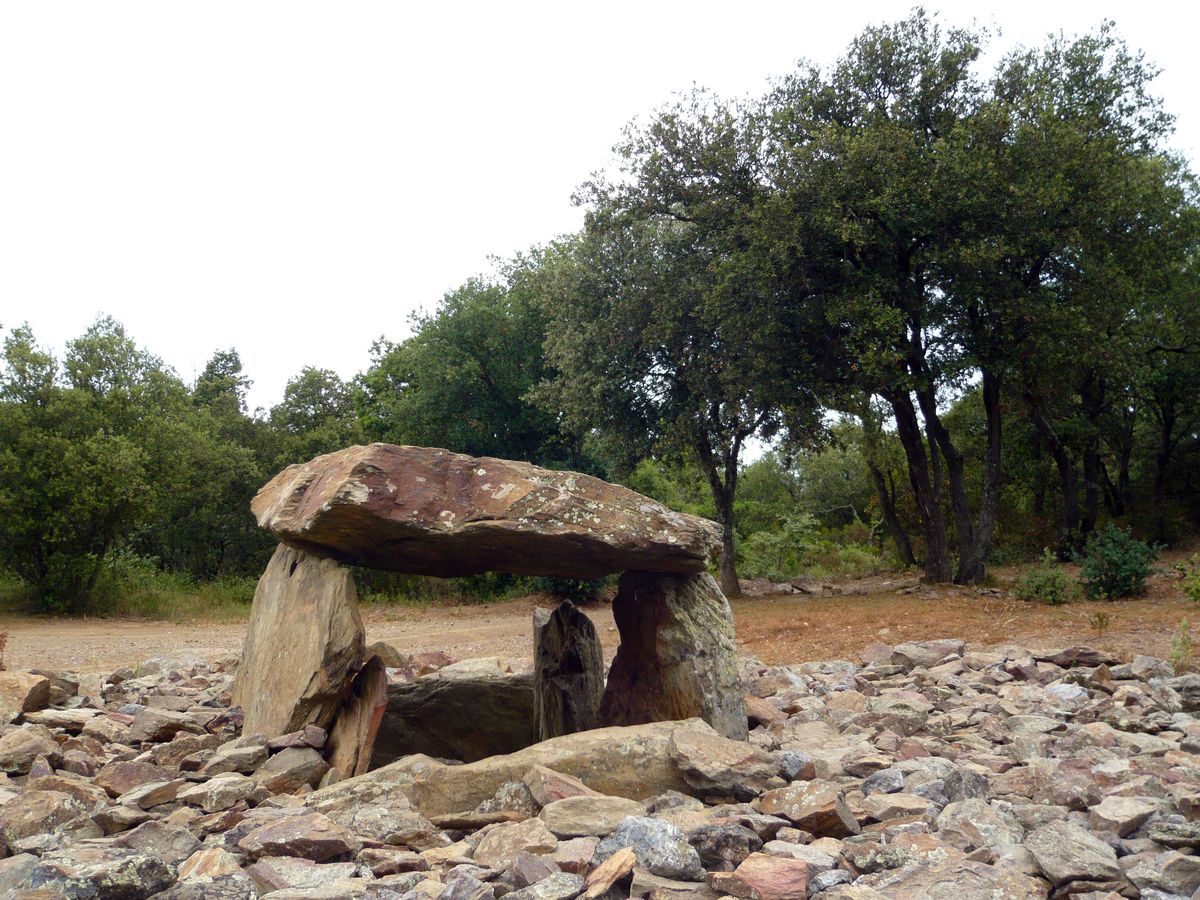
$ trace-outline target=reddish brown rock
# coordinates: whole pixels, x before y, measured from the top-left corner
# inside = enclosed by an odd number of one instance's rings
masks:
[[[108,792],[111,797],[117,797],[143,784],[170,781],[175,773],[150,763],[130,760],[110,763],[102,767],[94,779],[94,783]]]
[[[604,725],[628,725],[702,717],[721,735],[742,741],[747,737],[748,723],[737,663],[732,615],[728,602],[712,577],[706,573],[677,576],[630,571],[622,574],[612,610],[622,640],[609,673],[600,712]]]
[[[302,551],[281,545],[273,556],[256,589],[247,636],[232,700],[244,710],[244,733],[275,737],[302,729],[306,725],[328,726],[362,661],[365,634],[357,606],[357,594],[351,574],[331,560],[318,558]]]
[[[0,720],[5,723],[14,721],[20,714],[43,709],[50,703],[51,683],[49,678],[26,672],[10,671],[0,671]]]
[[[861,829],[851,812],[837,785],[829,782],[809,781],[766,793],[761,799],[760,808],[764,814],[785,816],[801,828],[819,836],[842,837],[858,833]]]
[[[323,862],[361,849],[362,843],[354,834],[320,813],[311,812],[306,814],[288,816],[270,822],[251,831],[238,842],[238,848],[256,858],[266,856],[292,856],[319,862]]]
[[[736,895],[761,900],[792,900],[806,896],[809,875],[807,864],[801,860],[771,856],[760,853],[753,853],[742,862],[733,873],[736,886],[744,888]]]
[[[630,570],[677,573],[702,572],[721,544],[719,526],[708,520],[679,513],[633,491],[578,473],[546,470],[527,463],[457,454],[440,449],[374,444],[350,447],[285,469],[260,490],[251,505],[259,524],[283,542],[350,563],[375,568],[446,577],[470,575],[490,571],[583,578]]]
[[[344,777],[352,777],[366,772],[370,766],[375,740],[388,705],[388,682],[386,668],[379,657],[373,655],[355,678],[349,695],[337,712],[329,737],[329,764]]]

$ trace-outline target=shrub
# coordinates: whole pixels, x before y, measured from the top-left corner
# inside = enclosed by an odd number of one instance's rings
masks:
[[[1133,538],[1128,528],[1123,529],[1111,524],[1091,536],[1081,560],[1081,581],[1088,598],[1107,600],[1138,595],[1143,592],[1145,581],[1152,571],[1151,564],[1158,554],[1157,548]]]
[[[584,605],[597,602],[610,582],[610,578],[604,577],[583,580],[569,578],[544,576],[531,579],[531,587],[535,590],[541,591],[559,600],[569,600],[576,605]]]
[[[1017,597],[1023,600],[1038,602],[1047,605],[1061,605],[1076,599],[1078,589],[1072,578],[1062,570],[1053,553],[1048,549],[1043,552],[1040,562],[1027,572],[1017,581],[1014,592]]]
[[[1200,602],[1200,555],[1194,555],[1184,564],[1178,566],[1182,573],[1181,588],[1185,596],[1195,602]]]

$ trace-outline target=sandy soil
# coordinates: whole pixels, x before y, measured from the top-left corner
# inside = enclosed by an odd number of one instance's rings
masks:
[[[959,637],[979,646],[1013,643],[1037,648],[1088,643],[1127,657],[1142,652],[1169,658],[1173,639],[1182,621],[1190,621],[1189,634],[1200,651],[1200,607],[1184,598],[1171,571],[1163,567],[1142,599],[1110,603],[1075,603],[1061,607],[1045,607],[1014,600],[1003,592],[941,586],[923,587],[910,577],[881,577],[835,585],[833,596],[786,595],[739,599],[733,603],[739,645],[743,652],[773,663],[854,657],[871,642],[895,643],[939,637]],[[13,669],[39,668],[106,672],[155,656],[189,654],[205,656],[240,652],[246,624],[176,623],[88,619],[0,618],[0,629],[9,633],[6,662]],[[405,652],[444,651],[457,658],[500,656],[519,664],[531,658],[530,622],[533,606],[548,603],[544,598],[526,598],[498,604],[420,608],[369,608],[365,613],[368,641],[386,640]],[[617,635],[610,608],[602,603],[588,608],[609,657],[616,650]],[[1015,571],[996,573],[1002,588],[1013,580]]]

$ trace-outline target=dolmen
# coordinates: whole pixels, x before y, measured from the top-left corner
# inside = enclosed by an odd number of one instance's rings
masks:
[[[712,521],[680,513],[626,488],[584,474],[544,469],[524,462],[464,455],[441,449],[379,444],[349,447],[282,470],[251,501],[258,525],[281,541],[257,586],[233,699],[244,711],[244,733],[276,737],[313,725],[328,729],[330,762],[344,778],[372,769],[372,747],[389,703],[387,671],[382,661],[367,653],[351,566],[449,578],[491,572],[586,579],[620,574],[613,610],[621,643],[605,679],[599,641],[588,617],[569,603],[535,614],[530,734],[536,741],[599,727],[701,718],[727,738],[746,739],[747,719],[738,677],[731,607],[706,568],[720,546],[720,528]]]

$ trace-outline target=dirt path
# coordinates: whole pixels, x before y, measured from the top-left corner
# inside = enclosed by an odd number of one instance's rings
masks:
[[[1169,658],[1181,620],[1193,622],[1188,634],[1200,650],[1200,607],[1183,598],[1175,581],[1165,575],[1153,577],[1146,598],[1114,603],[1076,603],[1060,607],[1044,607],[960,587],[921,588],[913,579],[879,578],[837,586],[840,593],[830,596],[793,595],[742,599],[733,604],[741,651],[774,663],[854,657],[867,645],[954,636],[981,645],[1012,643],[1035,647],[1086,643],[1129,656],[1141,652]],[[246,624],[176,623],[90,619],[86,620],[2,618],[0,628],[9,634],[6,662],[10,669],[36,668],[107,672],[154,656],[192,654],[207,656],[240,652]],[[365,614],[368,641],[386,640],[405,652],[444,651],[457,658],[499,656],[516,661],[529,661],[533,597],[497,604],[422,608],[368,608]],[[608,657],[616,650],[617,636],[609,606],[597,605],[585,610],[595,623]]]

